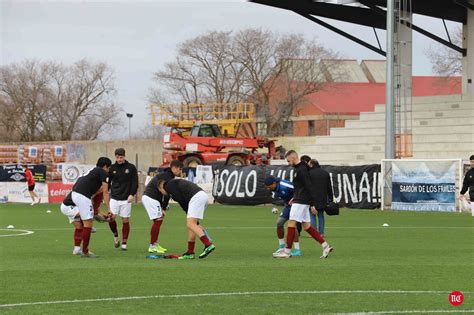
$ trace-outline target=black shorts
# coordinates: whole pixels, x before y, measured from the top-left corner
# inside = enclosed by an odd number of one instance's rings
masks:
[[[32,184],[34,185],[28,186],[28,191],[34,191],[35,185],[36,184]]]

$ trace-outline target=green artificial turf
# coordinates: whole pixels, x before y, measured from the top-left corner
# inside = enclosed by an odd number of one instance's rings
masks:
[[[61,213],[57,204],[41,205],[0,204],[0,235],[15,234],[21,232],[4,229],[10,224],[19,229],[35,231],[31,235],[8,237],[0,237],[0,313],[73,313],[115,314],[122,313],[162,313],[295,314],[416,311],[463,311],[474,310],[474,238],[473,219],[469,214],[401,212],[370,210],[343,210],[340,216],[326,218],[326,239],[336,249],[327,260],[320,260],[321,248],[315,241],[305,236],[300,240],[303,256],[289,259],[273,259],[272,254],[278,246],[274,225],[277,217],[271,213],[271,206],[258,206],[252,207],[212,205],[206,210],[204,224],[215,241],[217,249],[205,259],[187,260],[146,259],[149,237],[150,222],[143,207],[134,205],[128,251],[123,252],[114,248],[112,236],[107,224],[93,223],[99,230],[92,237],[90,249],[101,257],[97,259],[85,259],[71,255],[73,228]],[[180,254],[186,250],[185,213],[173,204],[162,226],[159,242],[171,252]],[[448,303],[448,293],[457,290],[464,293],[464,302],[461,306],[453,307]],[[59,301],[54,304],[39,304],[4,307],[5,304],[44,302]],[[201,253],[202,247],[198,240],[196,244],[197,254]],[[383,223],[388,223],[391,227],[383,228]],[[87,299],[92,301],[69,302]]]

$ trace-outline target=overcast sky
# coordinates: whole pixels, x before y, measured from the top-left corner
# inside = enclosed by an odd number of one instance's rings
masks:
[[[150,121],[146,108],[148,89],[153,86],[152,73],[173,58],[178,43],[208,30],[236,30],[251,27],[256,27],[283,32],[296,32],[306,34],[310,39],[315,37],[327,47],[336,51],[346,58],[355,59],[381,59],[381,56],[306,19],[288,11],[237,0],[138,1],[41,1],[0,0],[0,64],[3,65],[31,58],[42,60],[54,60],[69,64],[83,58],[106,62],[114,68],[116,76],[117,102],[124,110],[135,115],[132,121],[132,132]],[[436,46],[433,41],[414,32],[413,43],[414,75],[432,75],[431,67],[425,53],[430,46]],[[373,29],[325,19],[333,24],[376,45]],[[446,37],[441,20],[415,16],[413,22],[444,38]],[[381,42],[385,45],[385,31],[378,30]],[[459,25],[448,22],[449,29],[453,30]],[[127,124],[122,135],[128,137]]]

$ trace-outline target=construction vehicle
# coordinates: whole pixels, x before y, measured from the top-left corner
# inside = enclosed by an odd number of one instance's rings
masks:
[[[278,158],[275,146],[275,141],[265,138],[252,135],[246,136],[241,136],[253,130],[252,123],[255,123],[254,110],[254,104],[244,103],[240,104],[205,104],[163,105],[159,106],[159,120],[157,113],[157,108],[152,109],[153,123],[171,127],[171,131],[164,136],[163,167],[167,166],[171,161],[177,159],[182,161],[185,167],[195,167],[199,165],[235,165],[240,166],[252,164],[258,165],[268,164],[270,160]],[[266,152],[262,153],[257,150],[266,148]]]

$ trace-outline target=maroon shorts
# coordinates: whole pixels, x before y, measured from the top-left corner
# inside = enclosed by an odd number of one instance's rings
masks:
[[[30,186],[29,184],[28,188],[28,191],[34,191],[35,185],[35,184],[34,184]]]

